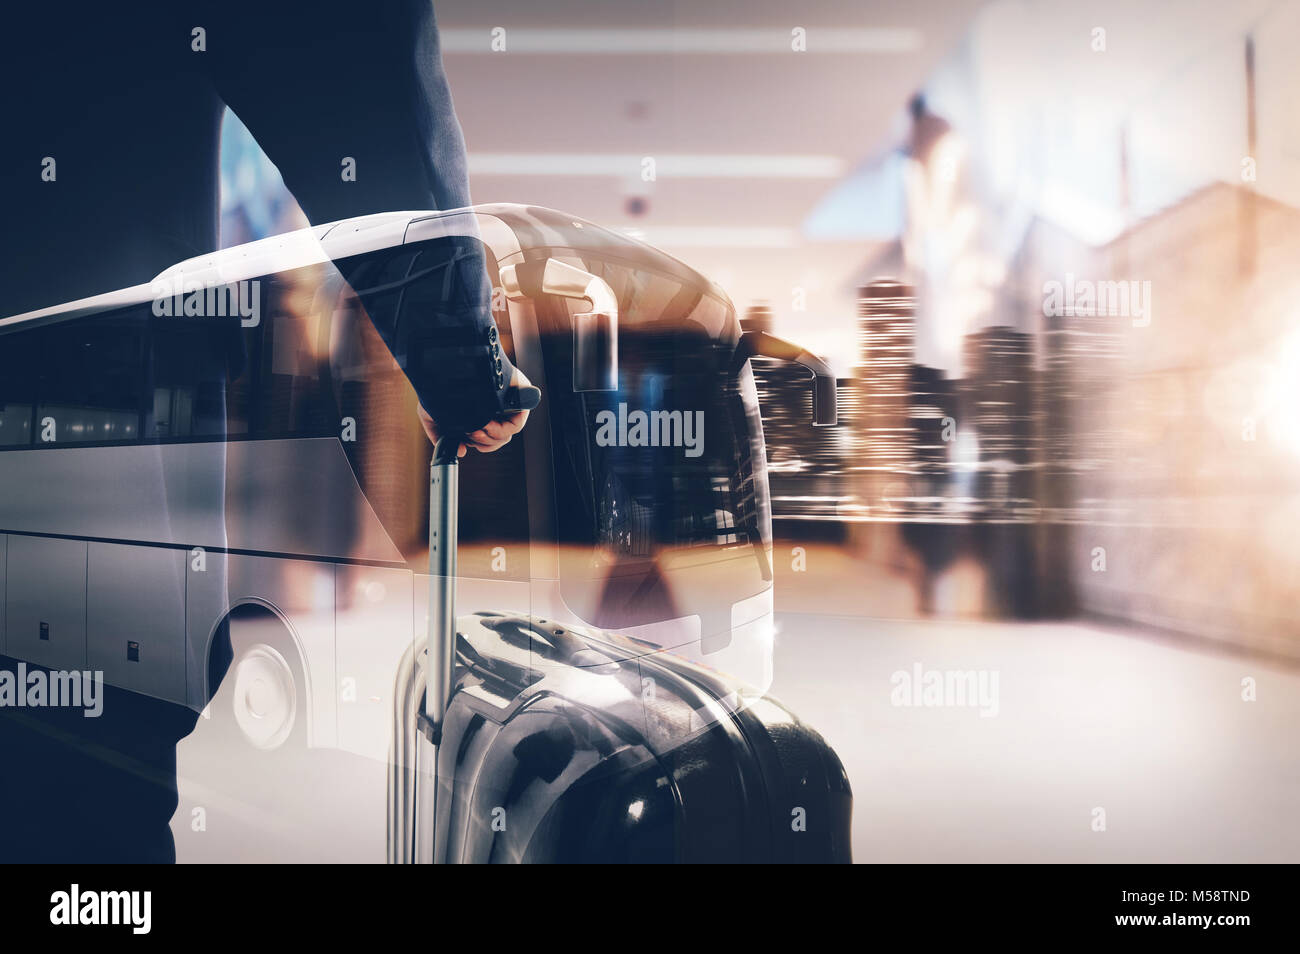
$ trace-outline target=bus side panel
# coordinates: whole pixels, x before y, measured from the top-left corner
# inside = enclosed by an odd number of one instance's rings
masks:
[[[189,444],[157,444],[80,447],[72,444],[3,452],[3,492],[0,496],[0,525],[9,531],[111,540],[188,545],[219,546],[226,538],[222,507],[226,469],[224,445],[216,440]]]
[[[86,668],[86,596],[87,544],[83,541],[12,534],[8,547],[10,563],[7,575],[7,652],[15,658],[52,669],[81,670]]]
[[[415,638],[413,612],[413,574],[411,570],[350,565],[336,565],[336,634],[339,699],[337,719],[339,749],[382,761],[387,758],[392,715],[394,680],[401,659]]]
[[[185,637],[185,579],[187,552],[179,549],[131,546],[93,542],[89,544],[87,609],[88,630],[87,649],[89,669],[103,671],[106,683],[182,705],[186,704]]]
[[[242,604],[259,604],[270,608],[286,623],[298,651],[306,685],[298,687],[306,704],[309,744],[314,747],[333,747],[336,743],[336,700],[338,696],[335,663],[335,621],[334,566],[328,563],[235,554],[207,553],[198,570],[193,558],[186,574],[187,696],[189,707],[200,711],[209,701],[207,674],[212,632],[231,609]]]

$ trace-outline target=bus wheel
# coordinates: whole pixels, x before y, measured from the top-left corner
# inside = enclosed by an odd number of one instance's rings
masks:
[[[291,633],[278,616],[262,606],[238,607],[215,635],[210,655],[207,684],[210,698],[192,733],[176,746],[178,801],[172,824],[178,860],[221,863],[320,860],[336,857],[336,847],[319,833],[337,830],[339,822],[322,793],[339,784],[340,772],[307,744],[309,713],[304,664]]]
[[[268,610],[258,607],[241,607],[232,614],[215,641],[210,666],[210,685],[216,687],[210,705],[211,720],[222,736],[238,747],[272,751],[291,743],[302,745],[306,735],[306,704],[302,665],[296,645],[282,621]]]

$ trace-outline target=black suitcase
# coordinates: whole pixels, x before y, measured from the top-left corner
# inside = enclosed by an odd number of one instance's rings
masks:
[[[850,862],[851,789],[841,763],[822,738],[783,707],[722,676],[636,641],[514,615],[483,613],[455,619],[457,465],[454,439],[443,439],[433,455],[430,508],[431,576],[429,642],[408,652],[397,677],[389,790],[388,860],[400,862]],[[433,692],[424,691],[432,658]]]

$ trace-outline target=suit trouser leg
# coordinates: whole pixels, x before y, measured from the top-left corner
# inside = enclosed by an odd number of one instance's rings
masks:
[[[193,730],[199,714],[184,707],[104,685],[101,714],[89,718],[83,708],[0,706],[0,861],[63,862],[174,862],[176,853],[169,822],[177,807],[176,743]],[[16,670],[16,661],[0,656],[0,669]]]

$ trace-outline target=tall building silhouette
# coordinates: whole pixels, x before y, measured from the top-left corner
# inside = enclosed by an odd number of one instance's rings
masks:
[[[885,498],[898,496],[904,476],[915,460],[915,430],[911,412],[912,371],[915,334],[915,300],[913,287],[897,281],[881,280],[860,287],[858,297],[858,360],[852,372],[857,381],[858,421],[856,425],[858,460],[863,473],[862,490],[865,505],[872,510],[882,507]]]
[[[935,499],[944,496],[950,487],[952,461],[951,456],[952,440],[956,433],[957,397],[955,382],[947,378],[941,370],[914,364],[911,369],[912,382],[909,405],[909,416],[913,439],[913,458],[910,470],[913,475],[913,495]]]
[[[1045,375],[1044,394],[1046,424],[1044,437],[1046,456],[1053,464],[1075,470],[1089,470],[1113,461],[1116,452],[1117,429],[1096,425],[1095,406],[1115,384],[1124,343],[1124,318],[1080,315],[1072,317],[1049,317],[1043,334]]]
[[[978,476],[974,494],[983,502],[985,511],[1001,517],[1010,515],[1003,511],[1034,499],[1032,469],[1039,459],[1033,338],[1028,334],[998,325],[968,335],[963,342],[963,357],[967,375],[959,387],[962,411],[961,426],[974,428],[978,447]]]

